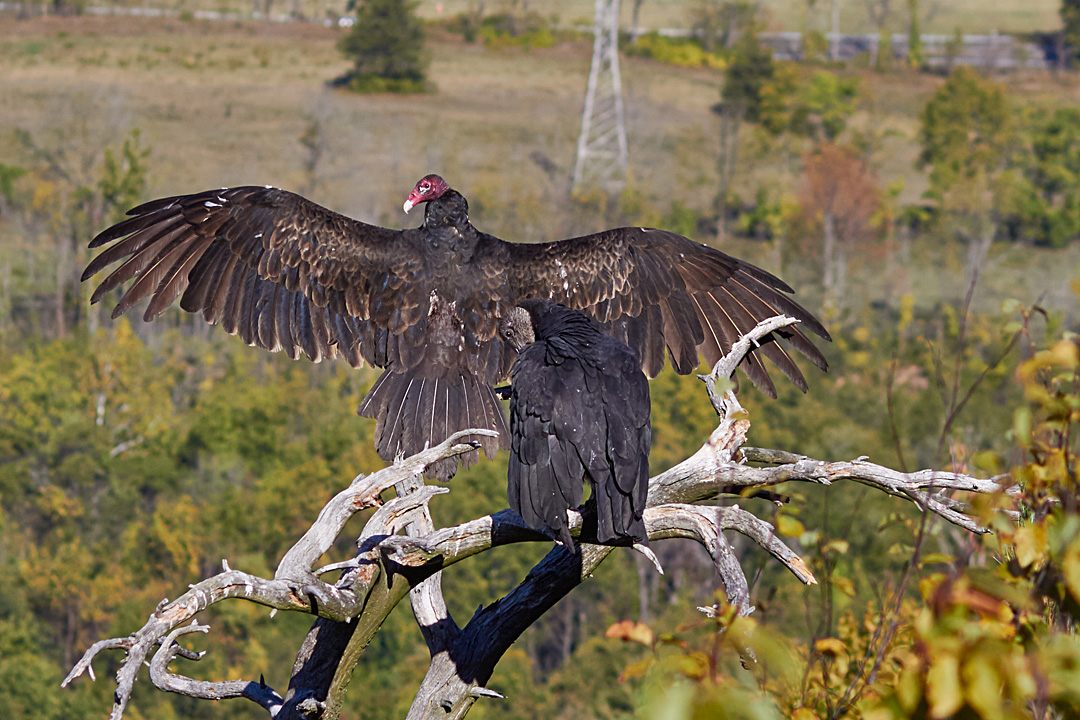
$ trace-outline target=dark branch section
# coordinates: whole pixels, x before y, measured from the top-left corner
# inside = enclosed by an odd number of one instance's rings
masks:
[[[491,432],[472,429],[455,434],[444,442],[365,477],[361,475],[327,504],[304,536],[284,555],[272,580],[228,568],[195,585],[177,599],[160,603],[143,627],[128,637],[103,640],[91,646],[63,681],[64,687],[85,672],[93,678],[92,660],[103,650],[123,649],[127,654],[117,673],[112,720],[122,719],[139,669],[150,656],[150,678],[158,689],[204,699],[248,698],[279,720],[339,717],[355,665],[392,609],[408,596],[433,660],[408,714],[408,720],[463,718],[479,697],[502,697],[485,686],[506,649],[530,626],[585,579],[615,548],[596,544],[596,519],[571,510],[568,521],[579,548],[575,554],[557,545],[511,593],[482,609],[461,629],[448,614],[442,592],[442,570],[473,555],[517,542],[551,542],[508,510],[448,528],[435,529],[427,505],[447,488],[424,486],[421,476],[428,466],[476,449],[476,443],[462,440]],[[702,447],[682,463],[651,479],[644,521],[650,542],[675,537],[696,539],[709,553],[728,600],[742,615],[753,612],[747,579],[724,532],[735,531],[757,543],[807,585],[817,583],[804,561],[780,539],[772,525],[736,505],[723,507],[697,504],[725,494],[787,501],[769,487],[793,481],[825,485],[848,479],[906,500],[971,532],[985,532],[951,493],[957,490],[979,493],[1015,492],[1003,477],[987,479],[931,470],[903,473],[859,459],[831,464],[793,453],[742,446],[751,423],[731,390],[720,389],[748,351],[767,334],[796,323],[792,318],[778,317],[763,321],[740,340],[703,381],[721,421]],[[184,634],[210,632],[194,618],[209,606],[230,598],[317,616],[297,655],[287,692],[283,696],[260,680],[198,681],[170,671],[169,664],[180,659],[198,661],[203,654],[184,649],[176,640]],[[321,568],[316,565],[356,511],[379,505],[360,535],[355,560]],[[333,570],[342,574],[333,585],[319,579]],[[380,496],[392,487],[398,496],[382,505]]]

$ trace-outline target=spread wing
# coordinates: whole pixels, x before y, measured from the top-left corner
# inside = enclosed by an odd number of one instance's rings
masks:
[[[654,378],[664,366],[665,347],[677,372],[688,375],[698,364],[699,351],[712,366],[738,338],[762,320],[782,313],[798,318],[802,324],[771,335],[740,365],[757,387],[774,398],[776,391],[759,353],[770,359],[797,386],[805,392],[806,381],[784,345],[794,348],[822,370],[828,367],[824,357],[801,329],[806,329],[828,340],[830,335],[814,316],[790,297],[791,287],[762,269],[671,232],[641,228],[621,228],[552,243],[510,245],[510,284],[522,298],[545,297],[593,316],[608,333],[637,350],[647,375]]]
[[[91,302],[98,302],[126,281],[133,281],[114,308],[114,319],[148,298],[144,319],[154,319],[178,298],[182,309],[197,313],[252,345],[298,357],[301,353],[315,361],[340,355],[356,367],[365,361],[384,367],[400,338],[422,338],[428,305],[426,275],[417,230],[397,231],[365,224],[328,210],[296,194],[269,187],[237,187],[151,201],[128,212],[132,217],[104,230],[89,245],[93,248],[109,245],[85,268],[83,281],[116,262],[120,264],[95,289]]]

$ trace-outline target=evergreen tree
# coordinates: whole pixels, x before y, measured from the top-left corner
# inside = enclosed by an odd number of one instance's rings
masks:
[[[1060,11],[1060,15],[1063,25],[1062,31],[1066,56],[1074,60],[1080,53],[1080,0],[1062,0]]]
[[[976,176],[995,173],[1003,167],[1010,138],[1010,117],[1005,90],[1000,84],[982,77],[971,67],[959,66],[952,72],[946,82],[927,103],[922,113],[919,138],[922,148],[918,161],[920,167],[930,167],[931,196],[939,198],[960,184],[970,183]]]
[[[349,34],[340,41],[339,49],[354,60],[354,69],[342,79],[342,83],[357,92],[392,92],[399,93],[422,92],[426,90],[426,70],[429,63],[424,44],[425,37],[422,23],[414,13],[417,3],[409,0],[365,0],[357,7],[357,21]]]

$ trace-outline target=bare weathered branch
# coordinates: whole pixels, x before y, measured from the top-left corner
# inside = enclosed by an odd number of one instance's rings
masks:
[[[196,632],[208,634],[210,627],[193,622],[192,624],[175,628],[165,639],[150,664],[150,677],[155,686],[163,690],[201,699],[216,700],[246,697],[264,708],[272,717],[276,717],[283,703],[283,698],[261,680],[259,682],[238,680],[210,682],[197,680],[168,672],[168,664],[185,650],[176,641],[179,636]],[[195,659],[203,656],[200,652]]]
[[[730,414],[731,410],[723,401],[733,402],[738,406],[733,390],[729,389],[721,393],[716,390],[715,385],[719,379],[728,379],[733,377],[738,366],[749,352],[759,345],[759,341],[771,333],[800,322],[795,317],[779,315],[761,321],[753,328],[735,342],[727,353],[714,365],[709,374],[697,376],[705,382],[710,399],[717,414],[723,418]]]
[[[493,435],[493,430],[478,430],[470,433],[457,432],[442,443],[396,463],[367,477],[360,475],[355,478],[348,488],[340,492],[324,506],[315,522],[305,534],[283,557],[275,574],[276,579],[306,579],[310,577],[317,561],[332,545],[349,519],[358,511],[379,504],[382,493],[406,479],[422,472],[429,465],[440,460],[458,455],[475,449],[471,443],[457,443],[461,438],[470,435]]]

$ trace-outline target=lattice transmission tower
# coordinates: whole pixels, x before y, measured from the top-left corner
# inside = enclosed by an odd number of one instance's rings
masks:
[[[614,193],[620,191],[625,184],[628,165],[628,155],[618,57],[619,0],[596,0],[593,54],[572,182],[573,190],[592,185]]]

